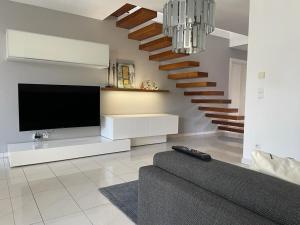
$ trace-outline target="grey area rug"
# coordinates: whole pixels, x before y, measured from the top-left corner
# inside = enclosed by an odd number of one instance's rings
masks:
[[[118,208],[130,218],[133,222],[137,224],[137,220],[138,200],[138,181],[134,181],[132,182],[124,183],[99,189],[102,194],[110,200],[110,202]]]

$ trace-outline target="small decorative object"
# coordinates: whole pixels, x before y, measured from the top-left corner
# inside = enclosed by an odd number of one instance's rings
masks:
[[[113,71],[113,87],[117,87],[118,85],[116,81],[117,81],[116,76],[116,66],[114,62],[112,69]]]
[[[141,89],[148,90],[159,90],[158,85],[155,81],[148,80],[144,80],[146,81],[143,81],[141,85]]]
[[[169,0],[165,5],[163,11],[164,18],[163,19],[163,30],[165,35],[172,37],[173,43],[173,51],[180,53],[186,53],[190,54],[194,53],[198,53],[206,50],[206,39],[208,34],[212,33],[215,29],[215,13],[216,5],[215,0]]]
[[[117,78],[118,88],[134,88],[135,84],[135,68],[134,64],[122,63],[118,63],[117,66]]]
[[[107,88],[112,87],[111,82],[111,61],[109,61],[108,74],[107,79],[107,83],[106,87],[109,87]]]

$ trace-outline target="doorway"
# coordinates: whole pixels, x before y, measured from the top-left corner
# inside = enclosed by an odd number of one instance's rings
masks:
[[[231,106],[234,108],[238,108],[239,110],[239,115],[244,115],[245,111],[245,105],[246,85],[246,81],[247,65],[247,61],[242,60],[233,58],[231,58],[230,61],[229,82],[229,94],[228,92],[229,97],[232,101],[232,102]]]

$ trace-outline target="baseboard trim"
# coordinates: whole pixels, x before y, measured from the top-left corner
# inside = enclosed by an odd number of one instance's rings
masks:
[[[217,134],[217,131],[209,131],[207,132],[203,132],[187,133],[183,133],[168,135],[169,138],[187,137],[188,136],[202,136],[209,135],[213,135]]]
[[[244,137],[244,135],[243,134],[235,133],[224,131],[217,131],[218,134],[221,135],[232,138],[238,138],[243,139]]]
[[[158,136],[145,137],[137,138],[132,138],[131,141],[131,146],[134,147],[147,145],[163,143],[167,142],[167,136],[165,135],[162,135]]]

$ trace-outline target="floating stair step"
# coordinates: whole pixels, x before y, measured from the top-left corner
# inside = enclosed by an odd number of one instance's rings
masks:
[[[167,51],[160,53],[152,55],[149,56],[149,60],[156,61],[162,61],[169,60],[177,58],[179,58],[183,57],[188,56],[188,54],[178,53],[173,52],[170,50],[168,51]]]
[[[157,17],[157,12],[155,11],[143,8],[140,9],[125,17],[116,22],[117,27],[128,29],[131,29],[148,21]]]
[[[237,113],[238,111],[238,109],[236,108],[227,108],[211,107],[204,107],[200,106],[199,109],[199,110],[204,111],[213,112],[217,112],[232,113]]]
[[[196,67],[200,66],[200,63],[196,61],[186,61],[182,62],[174,63],[170,64],[162,65],[159,66],[159,70],[167,71],[180,69]]]
[[[244,120],[245,117],[243,116],[227,115],[219,114],[214,114],[206,113],[205,116],[211,118],[227,119],[230,120]]]
[[[235,128],[222,126],[218,126],[218,129],[223,131],[227,131],[236,133],[240,133],[243,134],[244,132],[244,130],[242,129]]]
[[[168,77],[168,79],[176,80],[185,79],[202,78],[204,78],[208,77],[208,73],[202,72],[187,72],[185,73],[169,74]]]
[[[224,91],[187,91],[189,92],[184,92],[184,95],[187,96],[224,96]]]
[[[141,44],[139,47],[140,50],[147,51],[149,52],[164,48],[172,46],[172,38],[168,37],[164,37],[157,39],[144,44]]]
[[[187,88],[202,87],[214,87],[216,86],[216,82],[192,82],[190,83],[177,83],[176,86],[178,88]]]
[[[191,102],[194,103],[201,103],[216,104],[231,104],[232,101],[227,99],[192,99]]]
[[[112,12],[111,16],[118,17],[128,12],[136,7],[135,5],[130,4],[126,4],[119,9],[113,13]]]
[[[129,39],[141,41],[146,39],[149,38],[153,37],[162,33],[163,26],[162,25],[162,24],[157,23],[153,23],[149,25],[135,31],[128,34],[128,37]]]
[[[236,122],[227,121],[219,120],[212,120],[212,122],[213,124],[222,125],[228,126],[239,127],[243,128],[244,127],[244,123]]]

